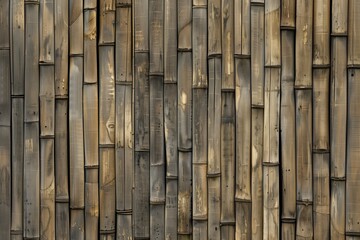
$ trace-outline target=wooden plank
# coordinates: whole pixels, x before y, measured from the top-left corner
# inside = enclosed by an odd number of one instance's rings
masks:
[[[280,39],[281,38],[280,31],[280,14],[281,16],[280,7],[280,0],[269,0],[265,2],[265,66],[278,66],[281,64]]]
[[[193,240],[208,239],[207,230],[207,221],[200,221],[194,220],[193,223]]]
[[[280,200],[279,191],[279,165],[267,166],[265,165],[263,168],[263,190],[264,202],[263,225],[263,239],[280,239],[280,209],[279,204]]]
[[[346,38],[332,38],[332,56],[331,75],[330,98],[330,137],[331,177],[345,177],[346,165],[345,166],[346,154],[346,122],[347,100],[347,70],[346,66],[347,62],[347,57],[345,53],[347,48]]]
[[[0,15],[0,21],[1,23],[0,28],[0,32],[5,34],[1,34],[0,39],[0,46],[1,48],[5,47],[6,48],[10,47],[10,33],[9,35],[10,27],[10,13],[9,15],[10,7],[10,2],[9,0],[5,0],[0,3],[0,10],[1,8]]]
[[[84,210],[80,209],[71,209],[70,212],[70,239],[74,239],[83,240],[85,239],[84,218]]]
[[[40,66],[40,90],[39,94],[40,104],[40,136],[54,136],[55,120],[55,97],[54,74],[54,66],[49,65],[47,66]]]
[[[192,187],[191,184],[192,180],[191,169],[191,152],[183,152],[179,151],[179,167],[178,190],[178,234],[192,234],[191,213],[191,191]]]
[[[177,4],[178,8],[177,22],[178,36],[178,49],[191,49],[192,47],[192,35],[191,37],[192,31],[192,0],[178,0]],[[178,62],[178,66],[180,65]]]
[[[134,172],[135,170],[134,179],[134,189],[137,189],[134,192],[134,200],[133,205],[134,213],[133,211],[134,233],[134,238],[150,238],[150,217],[149,213],[150,209],[150,187],[149,183],[150,177],[149,173],[150,171],[150,159],[149,152],[137,152],[135,151],[134,155],[135,159]]]
[[[329,39],[330,35],[330,10],[331,4],[330,0],[322,0],[318,1],[314,1],[313,32],[313,65],[326,65],[330,64],[330,43]]]
[[[295,44],[293,31],[282,31],[282,56],[281,85],[281,97],[280,110],[281,114],[280,118],[281,146],[281,172],[282,182],[281,186],[282,206],[281,212],[282,214],[282,218],[287,218],[294,219],[296,216],[296,147],[295,141],[296,141],[295,133],[296,129],[295,121],[295,93],[294,89],[295,75],[295,61],[294,50]],[[295,238],[295,228],[293,225],[287,224],[287,231],[282,233],[292,238]]]
[[[148,39],[149,33],[148,25],[149,13],[149,0],[133,0],[134,8],[134,46],[135,52],[138,51],[144,51],[149,50],[149,37]]]
[[[296,178],[297,190],[297,200],[304,201],[308,201],[312,202],[313,197],[312,174],[312,90],[296,90],[295,94],[296,104],[296,164],[297,174]]]
[[[119,82],[125,81],[126,82],[132,82],[132,22],[132,13],[131,8],[116,8],[116,38],[115,47],[116,51],[115,55],[116,61],[116,81]]]
[[[99,3],[100,14],[99,21],[99,30],[98,43],[101,44],[111,44],[115,43],[115,15],[116,11],[115,4],[115,0],[100,0]]]
[[[313,0],[297,0],[296,3],[296,35],[295,62],[296,66],[295,77],[295,86],[299,88],[304,87],[310,87],[312,84],[312,58],[313,36],[312,37],[313,29]]]
[[[330,206],[331,210],[330,215],[330,233],[331,239],[335,239],[344,240],[345,238],[345,216],[346,210],[345,205],[346,207],[345,195],[346,197],[345,188],[345,181],[341,181],[331,180],[331,191]]]
[[[263,106],[264,102],[264,80],[265,76],[264,75],[265,54],[264,49],[265,49],[264,38],[264,6],[252,6],[251,9],[251,69],[251,73],[252,95],[252,105]]]
[[[164,82],[177,82],[177,1],[165,0],[164,5]]]
[[[56,234],[56,239],[61,239],[63,240],[70,239],[70,227],[69,229],[70,223],[69,209],[69,205],[68,203],[58,202],[56,204],[56,211],[55,209],[56,214],[55,225],[56,223],[55,230]]]
[[[87,168],[85,171],[85,228],[85,235],[87,239],[96,240],[98,235],[99,211],[99,177],[98,168]]]
[[[164,0],[149,0],[149,33],[150,67],[150,73],[155,73],[159,74],[164,72],[163,66],[164,64],[163,60],[164,56],[164,28],[163,30],[164,24],[164,13],[163,9],[164,7]]]
[[[69,159],[68,152],[69,147],[68,144],[68,110],[67,108],[68,104],[68,100],[64,99],[57,99],[55,102],[55,117],[56,121],[55,126],[55,182],[56,200],[62,200],[69,201],[69,193],[68,180],[69,182],[68,168],[69,164],[68,163]],[[61,206],[60,209],[64,209]]]
[[[166,177],[173,177],[178,176],[178,158],[177,149],[178,145],[177,138],[178,134],[177,129],[177,105],[178,107],[177,98],[177,84],[168,84],[164,83],[164,123],[165,145],[166,171]]]
[[[332,1],[331,12],[332,13],[331,20],[331,26],[332,28],[331,33],[334,34],[347,34],[348,32],[348,0],[334,0]]]
[[[324,150],[328,151],[329,149],[329,103],[329,87],[330,73],[330,69],[314,69],[313,72],[313,149],[320,150]]]
[[[233,57],[234,51],[234,14],[233,10],[234,6],[234,0],[222,0],[222,13],[221,11],[222,17],[222,55],[222,89],[234,89],[234,61]]]
[[[135,53],[134,60],[135,67],[134,72],[134,122],[135,134],[134,138],[135,146],[135,151],[142,150],[150,150],[149,140],[150,141],[149,117],[150,111],[149,101],[150,103],[149,84],[148,73],[149,67],[149,63],[148,61],[149,57],[148,53]]]
[[[313,214],[312,209],[313,211],[313,206],[311,205],[297,205],[297,211],[296,232],[296,239],[303,240],[308,240],[313,239],[314,235],[313,234]]]
[[[193,47],[192,56],[193,72],[192,70],[193,75],[192,80],[193,81],[192,86],[202,88],[207,87],[208,83],[207,72],[207,8],[193,8],[193,24],[192,41]]]
[[[246,55],[250,55],[250,39],[251,35],[250,30],[251,13],[250,0],[244,0],[240,1],[234,1],[234,26],[236,26],[234,29],[234,52],[235,54]]]
[[[132,85],[117,85],[116,88],[116,134],[115,138],[116,146],[115,144],[116,150],[115,154],[116,162],[116,210],[132,210],[132,196],[134,165],[132,139],[132,117],[131,113],[132,109]]]
[[[40,232],[41,238],[48,239],[55,239],[55,222],[56,218],[55,213],[55,180],[54,143],[54,139],[40,139],[40,146],[41,150],[40,159],[41,164],[40,169],[40,173],[41,177],[40,186]]]
[[[280,138],[279,134],[280,122],[280,68],[266,68],[265,71],[265,90],[264,121],[264,137],[263,162],[279,164]]]
[[[291,223],[283,222],[281,228],[282,233],[281,238],[281,239],[294,240],[295,240],[295,235],[296,231],[295,229],[296,227],[294,223]]]
[[[221,0],[208,0],[208,55],[222,54],[221,53],[222,40],[221,33],[221,4]]]
[[[128,240],[133,239],[132,224],[132,215],[128,214],[117,214],[117,232],[116,239],[123,240]]]
[[[39,53],[38,49],[39,43],[39,9],[38,5],[26,5],[25,8],[26,15],[25,24],[25,37],[25,77],[25,91],[24,122],[30,122],[39,121],[39,68],[38,64],[39,60]]]
[[[24,128],[24,173],[23,198],[24,202],[23,203],[24,219],[23,224],[24,238],[39,238],[40,236],[40,172],[39,135],[39,122],[32,122],[30,123],[25,123]]]
[[[23,0],[12,0],[11,3],[11,18],[12,24],[10,27],[10,34],[12,35],[11,48],[12,59],[11,63],[12,89],[11,93],[14,95],[24,95],[24,79],[25,51],[25,9]],[[2,8],[2,10],[6,10],[6,8]],[[7,16],[8,14],[1,16]]]
[[[48,62],[53,63],[54,61],[54,5],[54,0],[40,0],[40,27],[39,25],[40,33],[40,45],[39,52],[40,50],[39,57],[39,61],[42,62]]]
[[[221,101],[222,99],[221,124],[221,137],[220,141],[221,147],[221,222],[227,222],[225,223],[235,222],[235,216],[234,212],[235,208],[234,198],[235,192],[235,184],[234,180],[235,174],[235,111],[234,92],[222,92]]]
[[[281,25],[282,27],[295,28],[296,9],[296,1],[294,0],[282,0],[281,3]],[[291,233],[292,227],[289,226],[290,233]]]
[[[191,149],[192,145],[191,120],[192,116],[191,109],[192,96],[191,87],[192,76],[191,57],[191,52],[179,52],[178,55],[178,116],[178,147],[181,149],[187,150]]]
[[[150,239],[158,239],[156,240],[164,239],[165,233],[165,221],[164,223],[165,218],[164,213],[165,215],[165,205],[163,204],[150,204]]]
[[[236,182],[235,199],[242,200],[251,200],[251,98],[250,59],[235,59],[235,71],[236,87],[235,91],[236,119],[236,147],[236,171],[236,176],[242,176],[240,177],[236,177]],[[236,211],[237,215],[242,213]],[[250,218],[245,221],[249,222]]]
[[[11,201],[11,231],[21,231],[22,234],[23,226],[23,181],[24,159],[24,99],[22,98],[12,98],[12,104],[11,141],[12,146],[16,146],[11,149]]]
[[[235,239],[248,240],[252,239],[251,238],[251,202],[236,202],[236,222],[235,235]]]
[[[96,21],[97,21],[96,9],[92,10],[84,10],[84,83],[97,83],[97,50],[96,43],[97,25]]]
[[[358,159],[360,159],[360,110],[360,69],[348,69],[348,85],[347,130],[347,141],[346,164],[346,232],[351,232],[360,233],[360,203],[358,191],[360,183],[360,174],[359,176],[360,165]]]
[[[262,155],[263,153],[263,135],[264,117],[264,113],[263,109],[257,108],[253,108],[251,116],[252,116],[251,136],[251,146],[252,150],[251,155],[252,159],[251,163],[252,163],[251,177],[252,181],[251,192],[252,203],[251,206],[252,220],[251,224],[252,232],[252,239],[262,239],[263,235],[263,183]]]
[[[69,0],[69,50],[69,54],[82,54],[84,53],[83,44],[83,38],[84,34],[83,27],[84,26],[83,21],[84,21],[83,14],[83,1],[71,0]]]
[[[84,142],[83,135],[84,131],[83,126],[83,65],[83,57],[70,57],[69,88],[69,158],[70,176],[69,180],[70,184],[70,208],[80,208],[84,207]]]
[[[101,46],[99,49],[99,107],[99,144],[114,144],[115,134],[115,87],[114,50],[114,46]]]
[[[177,179],[167,179],[166,184],[166,192],[165,213],[165,238],[172,239],[177,239],[177,223],[178,203],[178,195],[177,197],[178,191],[178,183]]]
[[[115,214],[116,206],[115,199],[116,201],[115,190],[115,165],[114,148],[101,148],[99,153],[100,157],[99,180],[99,193],[100,197],[99,198],[100,220],[99,231],[116,231],[116,218]]]
[[[56,25],[55,32],[55,95],[67,95],[68,89],[68,55],[69,45],[68,34],[69,36],[68,27],[68,8],[69,1],[55,1],[55,12],[54,10],[55,18],[55,27]]]
[[[84,146],[85,166],[99,166],[98,159],[98,155],[99,157],[98,150],[98,88],[96,84],[87,84],[83,86],[83,114],[84,120],[83,119],[84,128]]]
[[[194,220],[203,220],[207,219],[207,201],[208,203],[207,194],[207,181],[206,177],[207,173],[207,141],[208,137],[207,133],[207,118],[208,120],[207,111],[208,111],[207,104],[207,89],[193,89],[193,105],[192,109],[193,121],[192,125],[193,133],[193,149],[192,153],[193,165],[192,169],[193,175],[193,204],[192,202],[193,209],[192,216]]]
[[[217,113],[221,112],[221,58],[217,57],[208,61],[209,69],[209,74],[208,97],[208,159],[208,174],[216,174],[220,173],[220,133],[221,115]],[[210,233],[209,236],[213,236]]]
[[[313,213],[314,229],[314,239],[330,239],[330,165],[330,157],[328,153],[314,153],[313,156],[313,168],[314,204],[313,208],[314,214]]]
[[[359,65],[360,63],[360,47],[358,43],[359,43],[360,39],[360,34],[358,26],[358,24],[360,20],[360,2],[358,1],[353,0],[349,0],[349,5],[348,26],[348,65]]]
[[[221,205],[220,196],[220,183],[221,179],[219,175],[218,177],[208,178],[208,238],[212,240],[219,240],[220,238],[220,214],[221,208],[220,203]]]

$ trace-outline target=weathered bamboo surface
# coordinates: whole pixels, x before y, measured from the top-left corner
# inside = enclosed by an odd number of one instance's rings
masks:
[[[335,239],[360,239],[360,0],[0,0],[0,239],[60,239],[113,239],[216,240]]]

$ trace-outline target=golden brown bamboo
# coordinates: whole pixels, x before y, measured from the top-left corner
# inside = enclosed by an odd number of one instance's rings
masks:
[[[303,240],[313,239],[314,235],[313,234],[313,206],[308,204],[298,204],[297,206],[297,210],[296,231],[296,239]]]
[[[70,223],[69,204],[70,203],[62,202],[57,202],[56,205],[56,211],[55,209],[56,214],[56,218],[55,222],[56,226],[55,227],[56,234],[56,239],[70,239],[70,228],[69,230]]]
[[[85,239],[84,222],[84,210],[82,209],[71,209],[70,212],[70,221],[70,239],[74,239],[83,240]]]
[[[194,220],[193,223],[193,230],[192,239],[208,239],[207,230],[207,221],[199,220]]]
[[[116,14],[115,0],[101,0],[99,6],[100,13],[99,22],[99,35],[98,42],[100,45],[113,44],[115,41],[115,12]]]
[[[86,10],[95,9],[97,6],[97,0],[84,0],[84,10]]]
[[[91,6],[84,6],[84,44],[84,83],[97,83],[97,52],[96,41],[97,27],[96,23],[97,17],[96,10],[96,3],[95,5],[88,3],[83,3]],[[86,9],[86,7],[95,7],[91,9]]]
[[[40,137],[54,137],[55,117],[55,98],[54,75],[54,65],[45,65],[40,67],[40,91],[39,95],[40,103]]]
[[[281,27],[291,29],[295,28],[296,8],[296,1],[294,0],[281,0]],[[288,223],[289,229],[288,227],[289,231],[286,233],[292,233],[292,226],[289,224]]]
[[[39,57],[39,61],[42,62],[50,63],[54,63],[54,7],[54,0],[40,0],[40,10],[39,8],[40,16],[40,45],[39,52],[40,50]]]
[[[331,179],[331,193],[330,206],[331,210],[330,214],[331,218],[330,223],[330,233],[331,239],[335,239],[344,240],[345,238],[345,220],[346,206],[345,208],[346,203],[345,199],[346,195],[345,190],[345,179],[337,180],[333,179],[332,181]]]
[[[85,233],[86,239],[94,239],[94,240],[98,239],[98,234],[99,228],[98,230],[99,216],[99,176],[99,168],[94,166],[85,169],[85,202]],[[95,147],[97,152],[98,147]]]
[[[222,89],[235,89],[234,78],[234,60],[233,56],[234,52],[234,0],[222,0],[221,10],[222,18],[222,58]]]
[[[280,0],[269,0],[265,2],[265,66],[280,66],[281,62],[280,41],[281,36],[280,35]]]
[[[296,228],[295,224],[292,222],[282,222],[281,233],[281,239],[295,240],[296,238],[295,239],[296,232],[295,228]]]
[[[242,239],[246,240],[247,239],[251,239],[251,202],[243,201],[239,201],[237,202],[236,203],[236,224],[235,235],[235,239]]]
[[[222,39],[221,36],[221,0],[208,0],[208,51],[208,55],[212,55],[221,54]]]
[[[208,83],[207,72],[207,9],[204,7],[194,7],[193,12],[192,45],[192,62],[193,66],[192,71],[192,84],[193,88],[203,88],[207,87]]]
[[[226,239],[234,239],[235,237],[235,230],[233,225],[221,225],[221,239],[225,240]]]
[[[246,55],[244,56],[250,55],[250,39],[251,35],[250,32],[250,19],[251,13],[250,0],[243,0],[241,1],[234,1],[234,53],[237,55]]]
[[[330,43],[329,39],[330,35],[330,0],[321,0],[319,1],[314,1],[314,16],[313,27],[314,31],[313,36],[313,64],[314,66],[318,65],[322,66],[323,65],[330,65]]]
[[[165,0],[164,7],[164,82],[177,82],[177,1]],[[163,95],[166,96],[166,94]]]
[[[83,30],[83,25],[84,27],[83,20],[84,22],[83,15],[83,1],[71,0],[69,0],[69,53],[70,55],[77,54],[83,54],[83,35],[84,37]],[[71,62],[70,65],[71,67]]]
[[[360,37],[359,28],[358,24],[360,20],[360,2],[355,0],[349,0],[349,5],[348,26],[348,65],[353,66],[357,66],[357,68],[360,64],[360,43],[359,45]]]
[[[209,239],[218,240],[220,239],[220,213],[221,209],[220,204],[221,206],[220,197],[220,190],[221,182],[220,184],[221,178],[219,174],[218,176],[214,177],[208,177],[208,233]]]
[[[148,39],[149,33],[148,25],[149,13],[149,0],[133,0],[134,2],[134,48],[135,52],[138,51],[148,51],[149,49],[149,37]]]
[[[192,29],[192,0],[178,0],[177,5],[178,3],[178,18],[177,16],[178,24],[177,23],[178,31],[178,49],[182,49],[189,50],[192,48],[192,35],[191,37]]]
[[[178,240],[183,239],[179,236],[183,235],[187,235],[192,233],[191,215],[191,188],[192,190],[191,183],[192,180],[191,175],[191,152],[187,151],[179,151],[179,167],[178,190],[178,229],[177,227],[178,235]]]
[[[331,8],[332,16],[331,18],[332,34],[338,34],[343,35],[348,33],[348,0],[333,0]]]

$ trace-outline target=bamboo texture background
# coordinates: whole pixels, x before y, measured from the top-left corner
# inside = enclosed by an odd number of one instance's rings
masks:
[[[121,240],[138,239],[225,239],[337,239],[360,240],[360,0],[0,0],[0,240],[37,239],[117,239]]]

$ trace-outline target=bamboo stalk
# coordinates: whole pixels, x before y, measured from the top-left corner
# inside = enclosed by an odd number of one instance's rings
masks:
[[[178,17],[177,15],[178,22],[177,26],[178,28],[178,49],[185,49],[190,50],[192,47],[192,34],[191,36],[192,30],[192,0],[178,0]],[[179,62],[178,65],[179,67]]]
[[[313,207],[312,205],[304,204],[298,204],[297,207],[297,211],[296,232],[296,239],[302,240],[313,239],[314,235],[313,234],[313,213],[312,211]]]
[[[296,1],[292,0],[282,0],[281,3],[281,27],[285,28],[289,28],[291,29],[295,28],[296,8]],[[288,224],[289,228],[290,231],[288,233],[292,234],[292,228],[290,224]]]
[[[330,165],[330,158],[328,153],[313,153],[313,169],[314,201],[314,205],[313,209],[314,213],[313,215],[314,221],[314,239],[330,239]]]
[[[280,41],[281,36],[280,33],[280,14],[281,16],[280,7],[280,0],[269,0],[265,2],[265,66],[280,66],[281,62]]]
[[[0,222],[0,235],[5,239],[10,239],[10,233],[12,217],[11,210],[12,205],[11,198],[11,172],[11,108],[11,99],[10,92],[11,94],[10,63],[10,49],[0,50],[0,72],[2,73],[0,79],[0,115],[0,173],[1,171],[0,179],[1,183],[0,194],[0,215],[2,216]],[[5,7],[9,8],[9,3],[4,3]],[[9,31],[9,25],[7,25],[8,29],[4,29],[5,33]],[[0,39],[0,43],[4,45],[4,39]],[[18,211],[22,211],[21,207]]]
[[[257,5],[253,5],[251,8],[251,73],[252,95],[252,106],[263,106],[264,102],[264,74],[265,54],[264,50],[265,46],[264,41],[264,6]]]
[[[222,40],[223,38],[222,45],[222,89],[235,89],[234,82],[234,58],[233,60],[234,49],[234,0],[222,0]]]
[[[234,53],[238,55],[243,55],[245,56],[250,55],[250,39],[251,35],[250,30],[251,13],[250,0],[243,0],[241,1],[234,1],[234,26],[236,26],[234,29]]]
[[[193,88],[202,88],[207,87],[208,83],[207,74],[207,9],[203,7],[193,7],[193,20],[192,45],[193,43],[192,50],[193,48],[192,55],[193,73],[192,79],[193,83],[192,84]]]
[[[97,83],[97,52],[96,41],[97,27],[96,22],[97,18],[96,9],[96,4],[85,3],[83,4],[87,4],[91,6],[84,6],[84,43],[84,83]],[[92,7],[92,9],[88,9],[85,7]]]
[[[83,25],[84,27],[83,20],[84,22],[83,15],[83,1],[70,0],[69,3],[69,53],[70,55],[77,54],[83,54],[84,47],[83,46]],[[70,65],[71,67],[71,62]]]
[[[330,215],[331,218],[330,223],[330,233],[331,239],[337,239],[341,240],[345,239],[345,222],[346,206],[345,208],[346,203],[345,196],[346,198],[345,187],[346,185],[344,180],[331,180],[331,195],[330,206],[331,210]]]
[[[19,232],[22,236],[23,232],[23,180],[24,158],[24,98],[12,98],[12,106],[11,127],[12,125],[11,134],[12,146],[18,146],[11,149],[11,190],[12,192],[11,197],[11,232]]]
[[[130,214],[117,214],[117,228],[116,239],[124,240],[128,240],[133,239],[132,224],[132,215]]]
[[[292,222],[282,222],[281,233],[281,239],[284,239],[295,240],[295,236],[296,232],[295,228],[296,228],[295,224]]]
[[[107,44],[111,44],[115,42],[115,15],[116,11],[115,4],[115,0],[101,0],[99,3],[100,14],[99,21],[99,41],[98,39],[100,45]]]
[[[332,34],[347,34],[348,32],[348,0],[333,0],[331,8],[332,16],[331,18]]]
[[[85,233],[86,239],[98,239],[97,234],[98,236],[99,210],[99,177],[98,168],[86,168],[85,171],[85,228]],[[97,146],[96,148],[97,152]]]
[[[39,8],[40,16],[40,46],[39,61],[42,62],[50,63],[54,63],[54,7],[54,0],[40,0],[40,10]]]
[[[149,0],[134,0],[134,46],[135,52],[138,51],[148,51],[149,49],[149,30],[148,26],[149,12]]]
[[[69,203],[65,202],[57,202],[56,204],[56,208],[55,213],[56,211],[55,227],[56,235],[55,233],[56,239],[70,239],[70,230],[69,228],[70,224]]]
[[[221,225],[221,239],[225,240],[226,239],[234,239],[235,237],[235,230],[233,225]]]
[[[209,56],[219,54],[221,54],[222,39],[221,36],[221,0],[208,0],[208,50],[208,54]]]
[[[164,28],[163,30],[164,24],[164,13],[163,9],[164,5],[164,0],[149,0],[149,37],[150,63],[150,67],[149,69],[150,73],[159,74],[164,74],[164,64],[163,60],[164,56]]]
[[[165,233],[165,221],[164,223],[165,215],[164,217],[165,211],[165,204],[151,204],[150,202],[150,239],[164,239]]]
[[[251,224],[252,234],[252,239],[262,239],[263,235],[263,171],[262,165],[263,151],[263,139],[264,113],[263,109],[259,108],[253,108],[251,114],[252,118],[251,135],[251,150],[252,148],[251,156],[252,160],[251,161],[252,166],[251,175],[251,197],[252,201],[251,208],[252,220]]]
[[[215,240],[219,240],[220,238],[220,213],[221,209],[220,202],[220,190],[221,182],[220,184],[221,179],[220,176],[216,176],[218,177],[209,177],[208,180],[208,233],[209,239]]]
[[[311,87],[312,83],[312,57],[313,39],[312,35],[313,31],[313,0],[298,0],[296,3],[296,42],[295,55],[296,57],[295,62],[296,66],[295,77],[295,87],[302,88]]]
[[[166,181],[166,193],[165,214],[165,238],[172,239],[177,239],[177,223],[178,203],[178,196],[177,198],[178,190],[178,180],[176,179],[172,179],[168,178]]]
[[[86,10],[95,9],[97,6],[97,0],[84,0],[84,10],[88,9]]]
[[[74,239],[83,240],[85,239],[84,220],[84,210],[82,209],[71,209],[70,212],[70,227],[70,239]]]
[[[44,66],[40,66],[40,91],[39,95],[40,103],[40,137],[54,137],[55,117],[55,98],[54,75],[54,65],[46,65]]]
[[[358,1],[353,0],[349,0],[349,5],[348,26],[348,65],[352,65],[359,66],[360,64],[360,45],[358,44],[360,40],[360,35],[358,27],[358,24],[360,20],[360,2]]]
[[[164,83],[171,82],[177,82],[177,5],[176,1],[165,0],[164,7]]]
[[[313,44],[313,65],[330,65],[330,43],[329,39],[330,35],[330,4],[331,4],[329,0],[322,0],[320,1],[314,1],[314,18],[313,27],[314,31],[313,38],[314,43]]]
[[[208,239],[207,230],[207,221],[195,220],[193,222],[193,239]]]
[[[5,0],[0,3],[1,9],[0,16],[0,20],[1,24],[0,29],[1,33],[5,33],[0,35],[0,47],[3,48],[9,48],[10,46],[10,17],[9,13],[11,8],[10,7],[10,2],[9,0]]]
[[[236,201],[236,224],[235,235],[235,239],[251,239],[251,202],[242,201],[238,201],[237,203]]]
[[[357,161],[360,157],[359,152],[359,147],[360,125],[358,120],[360,117],[360,110],[359,106],[360,102],[360,69],[348,69],[348,92],[347,103],[348,101],[347,110],[347,141],[346,164],[346,234],[351,233],[360,233],[360,213],[359,198],[357,190],[359,187],[360,178],[359,171],[360,166]]]
[[[192,233],[191,214],[191,188],[192,190],[191,183],[192,180],[191,175],[191,152],[187,152],[179,151],[179,168],[178,191],[178,239],[180,240],[184,238],[180,235],[187,235]]]

